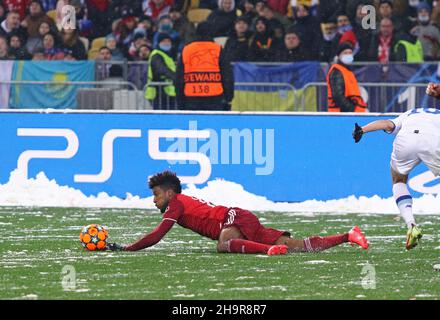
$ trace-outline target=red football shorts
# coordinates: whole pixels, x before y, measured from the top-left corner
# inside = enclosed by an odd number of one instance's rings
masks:
[[[238,228],[246,239],[252,241],[264,244],[273,245],[282,235],[291,237],[289,232],[264,227],[260,222],[258,218],[251,212],[243,209],[237,208],[231,208],[228,212],[225,219],[222,229],[234,226]]]

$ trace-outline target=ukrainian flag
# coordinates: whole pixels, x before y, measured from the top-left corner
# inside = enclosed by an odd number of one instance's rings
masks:
[[[63,82],[94,81],[95,71],[95,61],[16,61],[14,65],[12,76],[12,80],[21,81],[53,81],[59,83],[49,84],[23,84],[11,85],[10,94],[10,108],[52,108],[57,109],[68,108],[76,108],[77,104],[76,99],[76,95],[77,89],[81,86],[73,85],[64,85]],[[88,87],[83,85],[80,87]]]
[[[305,93],[305,107],[303,110],[303,87],[308,83],[317,81],[320,66],[318,62],[298,62],[296,63],[286,64],[274,66],[272,65],[257,65],[249,63],[235,63],[234,68],[235,87],[234,98],[232,105],[232,110],[237,111],[317,111],[316,90],[309,88]]]

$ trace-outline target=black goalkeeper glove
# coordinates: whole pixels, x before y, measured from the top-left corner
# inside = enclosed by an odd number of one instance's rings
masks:
[[[116,243],[108,243],[107,246],[107,250],[114,251],[122,251],[124,250],[124,246],[122,246]]]
[[[356,144],[357,143],[361,140],[361,139],[364,133],[362,127],[360,127],[356,122],[355,124],[355,128],[352,134]]]

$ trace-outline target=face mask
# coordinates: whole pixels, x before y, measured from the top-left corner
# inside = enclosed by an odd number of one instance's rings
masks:
[[[163,51],[167,52],[171,50],[172,46],[173,45],[167,44],[161,44],[163,45],[159,45],[159,48]]]
[[[173,25],[171,24],[165,24],[163,25],[159,28],[163,31],[167,32],[172,30]]]
[[[336,36],[336,32],[333,33],[328,34],[324,34],[323,36],[324,40],[328,41],[332,41],[335,37]]]
[[[430,20],[430,17],[425,15],[420,15],[419,14],[418,19],[422,24],[428,24]]]
[[[340,57],[340,61],[344,64],[348,65],[353,63],[354,59],[354,56],[351,54],[345,54]]]

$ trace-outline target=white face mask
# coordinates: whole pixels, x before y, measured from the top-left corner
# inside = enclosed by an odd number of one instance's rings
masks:
[[[353,54],[345,54],[340,57],[340,61],[345,64],[348,65],[352,64],[354,60],[354,58]]]
[[[421,23],[428,23],[430,21],[430,17],[426,15],[419,15],[418,18]]]

